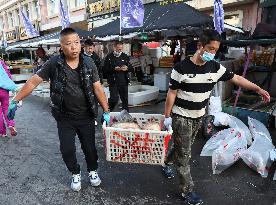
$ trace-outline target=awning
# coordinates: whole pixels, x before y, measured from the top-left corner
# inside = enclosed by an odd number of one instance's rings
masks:
[[[34,38],[22,41],[15,42],[7,45],[9,46],[6,49],[6,51],[11,51],[15,49],[22,48],[32,48],[39,47],[39,45],[42,45],[43,41],[45,42],[46,40],[57,39],[59,38],[59,32],[55,32],[55,33],[48,34],[43,36],[41,36]],[[44,45],[46,45],[45,43]]]
[[[11,51],[15,49],[26,48],[36,48],[40,46],[41,45],[59,45],[59,33],[61,32],[56,32],[54,33],[48,34],[34,38],[22,41],[19,41],[14,43],[8,44],[8,48],[7,46],[6,51]],[[76,28],[75,31],[79,34],[80,38],[88,38],[91,32]]]
[[[201,12],[190,6],[182,2],[176,3],[168,3],[163,6],[164,2],[156,2],[144,5],[145,10],[145,14],[143,26],[138,28],[122,29],[122,34],[125,34],[137,32],[146,32],[167,29],[183,29],[189,27],[201,27],[212,26],[213,22],[212,17],[206,14]],[[101,37],[113,35],[119,35],[120,31],[120,22],[119,18],[103,26],[95,28],[91,31],[90,36],[96,36]]]

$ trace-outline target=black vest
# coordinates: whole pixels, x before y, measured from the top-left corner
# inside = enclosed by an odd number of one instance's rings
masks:
[[[67,82],[67,78],[65,72],[65,60],[63,54],[55,56],[50,59],[51,63],[50,86],[50,93],[51,101],[52,113],[55,119],[60,119],[60,114],[64,113],[63,106],[64,91]],[[93,70],[92,69],[95,65],[91,58],[81,55],[80,56],[80,60],[79,64],[80,70],[80,76],[82,85],[86,98],[88,102],[90,112],[92,117],[94,117],[94,108],[95,104],[94,103],[93,82],[92,78],[93,74]]]

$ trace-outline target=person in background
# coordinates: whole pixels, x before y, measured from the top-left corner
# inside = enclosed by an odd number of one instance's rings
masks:
[[[14,118],[18,102],[28,96],[43,80],[50,81],[50,90],[52,114],[57,123],[61,155],[68,169],[72,173],[71,188],[74,191],[79,191],[81,188],[81,175],[80,166],[77,162],[76,153],[75,138],[77,134],[80,141],[87,165],[88,176],[92,186],[100,186],[101,180],[97,173],[98,165],[98,159],[97,150],[95,144],[94,105],[94,94],[103,108],[103,118],[108,124],[110,120],[108,105],[106,97],[99,79],[97,69],[92,59],[81,54],[81,45],[79,36],[73,28],[65,28],[60,33],[61,54],[53,57],[45,63],[37,73],[27,81],[18,94],[14,97],[9,106],[8,117],[10,120]]]
[[[11,136],[16,136],[17,134],[17,132],[15,128],[15,124],[14,120],[9,120],[7,116],[8,112],[9,100],[9,90],[5,89],[0,87],[0,114],[1,112],[0,121],[0,137],[5,137],[7,136],[6,129],[6,124],[10,132]],[[1,58],[0,60],[0,69],[4,70],[4,71],[8,76],[12,80],[11,75],[7,66],[3,60]]]
[[[129,76],[129,72],[133,72],[133,68],[127,55],[127,54],[123,53],[123,43],[118,41],[116,41],[113,46],[114,51],[107,55],[104,62],[103,72],[105,72],[107,76],[107,81],[109,85],[110,98],[109,99],[109,105],[110,111],[113,111],[118,102],[120,95],[120,98],[122,102],[122,109],[128,111],[129,111],[128,104],[128,85],[130,81]]]
[[[103,78],[101,66],[101,60],[99,56],[95,53],[95,46],[92,40],[90,39],[86,39],[84,43],[84,54],[87,56],[92,58],[97,68],[100,79],[100,82],[103,83]],[[98,107],[98,102],[96,98],[95,99],[95,125],[97,125]]]
[[[164,125],[168,130],[171,126],[173,130],[173,138],[174,146],[168,155],[165,162],[168,172],[170,163],[175,165],[179,176],[180,184],[179,188],[184,201],[189,204],[202,204],[203,200],[193,191],[194,184],[191,175],[189,162],[191,157],[191,147],[199,129],[202,125],[202,118],[205,114],[206,106],[213,87],[218,81],[229,81],[242,88],[254,91],[260,95],[265,103],[270,101],[270,97],[269,93],[253,83],[240,76],[229,71],[219,63],[213,60],[220,45],[220,36],[215,30],[205,30],[199,38],[198,49],[194,55],[176,64],[171,74],[169,92],[168,90],[165,106],[165,116]]]
[[[41,47],[39,47],[36,51],[36,57],[34,61],[34,65],[36,65],[35,74],[41,67],[49,58],[46,54],[46,51]]]

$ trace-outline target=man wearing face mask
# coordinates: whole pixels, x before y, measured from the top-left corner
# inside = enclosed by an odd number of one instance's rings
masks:
[[[110,111],[113,111],[118,102],[120,95],[120,98],[122,102],[122,109],[128,111],[129,111],[128,106],[128,90],[129,76],[129,72],[132,72],[133,68],[129,61],[129,57],[124,53],[122,52],[123,48],[123,43],[118,41],[114,43],[114,51],[106,56],[104,63],[103,72],[105,72],[109,86],[110,96],[109,101],[109,105]]]
[[[165,164],[167,165],[164,169],[168,175],[172,173],[169,164],[175,164],[180,180],[180,193],[186,203],[191,204],[202,204],[203,202],[201,198],[193,191],[193,182],[190,171],[189,161],[191,157],[191,146],[193,143],[198,130],[202,124],[202,118],[205,113],[206,106],[213,87],[218,81],[230,81],[236,85],[248,90],[254,91],[262,96],[264,102],[270,102],[270,97],[269,93],[258,86],[242,77],[231,72],[217,62],[213,60],[216,53],[220,45],[220,36],[215,30],[205,30],[200,37],[197,52],[191,57],[182,61],[175,65],[171,75],[169,92],[168,90],[165,106],[165,119],[164,124],[167,129],[172,125],[173,131],[173,138],[174,146],[168,155]]]
[[[97,68],[99,77],[100,78],[100,82],[103,83],[103,79],[101,65],[101,60],[99,56],[95,53],[95,46],[92,40],[90,39],[86,39],[84,43],[84,54],[89,57],[92,58]],[[95,115],[95,125],[97,126],[98,107],[98,102],[96,97],[95,100],[95,105],[94,109]]]

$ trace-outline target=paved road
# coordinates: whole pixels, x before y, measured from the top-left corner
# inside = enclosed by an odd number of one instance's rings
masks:
[[[16,118],[17,127],[19,134],[13,138],[0,139],[0,205],[43,205],[62,204],[67,205],[80,204],[107,205],[120,204],[124,205],[133,204],[141,205],[146,204],[183,204],[177,193],[177,179],[169,180],[164,178],[158,166],[154,166],[134,164],[123,164],[107,162],[104,156],[104,142],[100,127],[98,127],[96,136],[100,159],[100,167],[99,172],[103,182],[100,187],[93,188],[89,185],[84,158],[78,142],[77,155],[82,168],[82,190],[78,193],[72,192],[69,186],[71,177],[61,158],[57,133],[56,124],[49,111],[49,99],[31,96],[24,101],[23,107],[18,110]],[[198,156],[205,142],[199,135],[193,147],[192,173],[198,193],[204,198],[205,204],[214,205],[251,204],[271,205],[276,204],[276,182],[272,181],[275,165],[267,179],[262,178],[240,161],[220,175],[213,175],[211,168],[211,158]],[[159,113],[163,111],[164,103],[131,109],[134,112]]]

